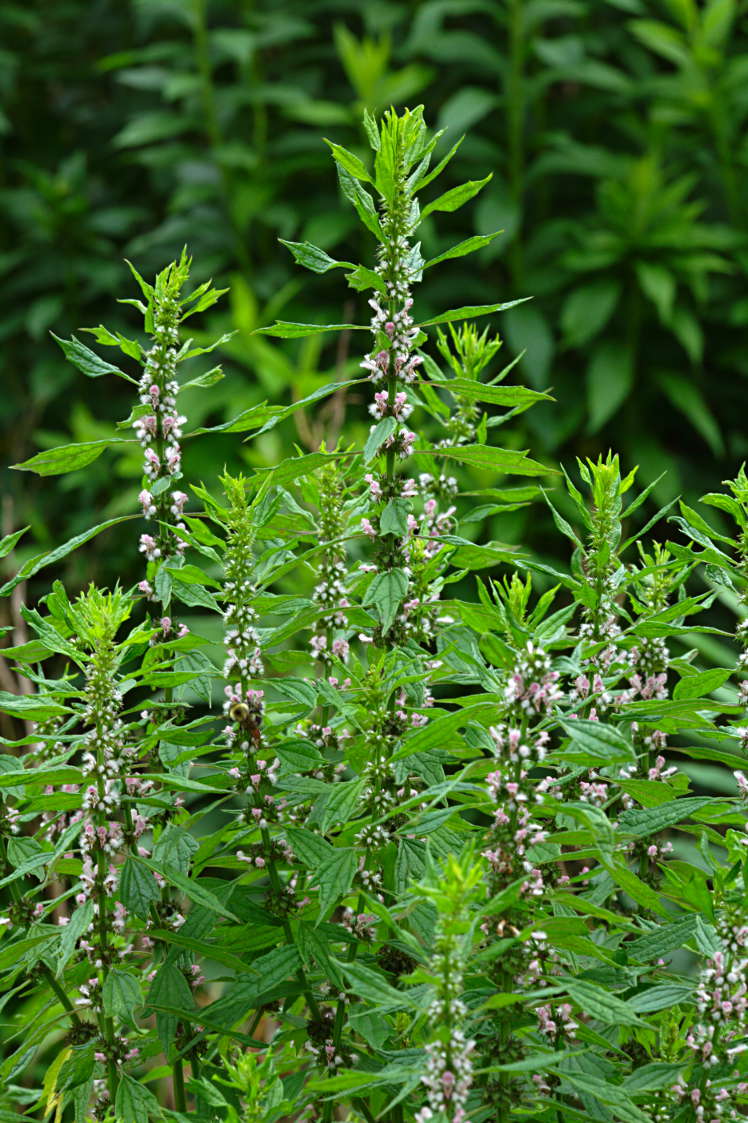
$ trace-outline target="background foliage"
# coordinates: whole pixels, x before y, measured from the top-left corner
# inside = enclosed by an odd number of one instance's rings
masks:
[[[698,494],[733,469],[747,449],[740,404],[748,362],[741,344],[748,308],[744,285],[746,207],[740,185],[748,151],[742,132],[748,106],[747,4],[738,0],[432,0],[361,5],[345,0],[232,0],[62,0],[4,4],[0,19],[2,273],[5,296],[0,321],[5,377],[1,409],[6,435],[5,464],[23,460],[40,447],[107,436],[130,409],[125,395],[79,379],[51,339],[99,323],[126,278],[123,256],[149,275],[188,243],[199,269],[231,288],[207,330],[236,333],[217,353],[228,376],[209,396],[184,403],[192,418],[208,407],[214,424],[263,399],[284,403],[309,393],[357,360],[345,338],[337,349],[316,339],[280,347],[249,333],[272,318],[351,320],[366,296],[352,292],[344,308],[334,278],[301,277],[276,237],[313,241],[339,257],[360,249],[351,209],[341,206],[318,133],[361,151],[361,110],[423,101],[451,141],[471,130],[453,164],[453,182],[494,173],[476,205],[425,234],[430,253],[478,231],[505,230],[465,271],[456,265],[424,291],[427,304],[482,303],[534,295],[498,323],[513,355],[526,347],[521,378],[537,390],[552,386],[558,401],[522,417],[516,439],[542,459],[596,454],[611,445],[650,482],[667,468],[656,498]],[[126,446],[111,465],[121,487],[105,495],[108,472],[92,470],[58,480],[6,480],[5,529],[30,521],[39,546],[81,530],[93,505],[106,517],[132,510],[139,470],[137,451]],[[341,404],[336,400],[312,429],[289,425],[261,438],[246,455],[275,464],[291,439],[309,448],[334,435]],[[545,547],[544,523],[522,511],[501,518],[501,537]],[[213,480],[232,451],[219,437],[187,471]],[[115,546],[91,563],[107,582],[126,562]],[[133,323],[123,306],[118,329]]]

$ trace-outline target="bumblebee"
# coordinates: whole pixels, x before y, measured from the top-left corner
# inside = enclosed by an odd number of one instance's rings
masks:
[[[239,701],[232,704],[229,710],[229,717],[243,728],[251,737],[257,747],[259,747],[261,742],[260,727],[261,715],[244,702]]]
[[[234,702],[229,709],[229,715],[232,720],[243,725],[248,723],[250,716],[250,710],[248,705],[243,702]]]

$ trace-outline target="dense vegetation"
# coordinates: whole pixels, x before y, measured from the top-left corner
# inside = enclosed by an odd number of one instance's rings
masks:
[[[290,348],[328,337],[344,339],[351,355],[301,402],[244,406],[227,421],[204,426],[222,382],[210,341],[192,329],[228,294],[191,278],[186,252],[149,281],[134,267],[120,331],[99,324],[86,339],[58,339],[72,367],[94,387],[123,384],[130,414],[117,433],[42,449],[16,467],[46,481],[82,472],[116,492],[101,465],[124,446],[138,461],[137,505],[23,561],[21,528],[0,542],[13,574],[2,588],[29,633],[3,654],[22,689],[0,695],[0,708],[16,730],[0,760],[2,870],[0,1121],[53,1118],[60,1123],[308,1123],[506,1123],[510,1120],[711,1123],[744,1119],[748,1108],[748,954],[746,811],[748,804],[748,480],[743,469],[698,509],[681,502],[667,544],[649,535],[664,514],[611,453],[559,473],[517,447],[518,419],[547,407],[547,393],[522,385],[484,318],[512,316],[524,301],[421,304],[419,282],[433,272],[472,278],[462,259],[494,245],[492,230],[422,253],[430,225],[486,193],[488,177],[448,185],[458,148],[427,128],[421,111],[365,113],[366,156],[329,141],[343,198],[360,224],[363,253],[341,261],[310,240],[285,240],[276,252],[368,300],[368,318],[323,322],[324,302],[302,322],[277,319],[252,338]],[[69,592],[60,580],[24,605],[18,595],[118,531],[127,537],[136,581]],[[314,445],[206,486],[188,468],[219,448],[250,449],[294,418]],[[475,527],[545,502],[557,538],[554,564],[498,541],[475,540]],[[368,406],[368,430],[346,418],[343,394]],[[702,614],[719,594],[728,621],[720,631]],[[566,518],[543,486],[553,478],[566,495]],[[708,771],[716,795],[690,786]]]
[[[500,329],[526,383],[539,390],[553,386],[558,404],[533,410],[514,428],[516,443],[546,460],[604,453],[611,444],[647,483],[659,476],[657,499],[699,495],[746,456],[743,414],[746,230],[744,176],[748,65],[745,0],[420,0],[354,4],[346,0],[54,0],[9,1],[0,11],[0,169],[3,385],[4,464],[26,459],[38,446],[106,438],[129,410],[126,388],[79,387],[48,331],[65,336],[106,319],[112,329],[127,332],[126,308],[113,317],[112,306],[125,281],[125,256],[148,276],[189,244],[198,280],[219,276],[230,293],[201,325],[211,334],[237,333],[219,347],[228,378],[208,397],[188,396],[189,414],[216,423],[263,399],[284,405],[355,369],[357,359],[346,337],[337,345],[320,336],[284,352],[250,332],[277,317],[345,322],[362,314],[362,297],[329,279],[304,281],[278,251],[277,237],[312,241],[336,257],[360,256],[362,244],[315,138],[319,132],[362,154],[361,111],[426,101],[435,123],[456,137],[471,130],[453,163],[455,182],[494,175],[474,207],[422,230],[429,256],[477,231],[505,231],[463,270],[457,264],[424,285],[425,312],[448,306],[457,287],[463,304],[533,296],[503,317]],[[38,542],[49,544],[84,529],[91,507],[113,516],[131,509],[138,490],[138,456],[124,445],[113,462],[118,489],[96,471],[22,488],[6,479],[5,529],[31,522]],[[214,484],[221,466],[275,464],[291,439],[311,450],[337,427],[342,407],[339,398],[323,418],[285,425],[245,448],[205,440],[190,473]],[[85,570],[70,560],[70,579],[79,585],[93,572],[109,583],[125,568],[135,578],[124,532],[89,550]],[[521,510],[485,527],[482,534],[555,551],[547,522]]]

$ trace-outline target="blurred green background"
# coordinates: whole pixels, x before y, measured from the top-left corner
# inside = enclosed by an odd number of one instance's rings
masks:
[[[88,381],[66,362],[49,332],[63,336],[101,322],[132,335],[137,315],[115,298],[134,295],[125,256],[149,276],[189,244],[198,281],[211,275],[230,292],[201,322],[199,338],[236,331],[216,353],[227,377],[209,391],[189,391],[182,404],[192,424],[218,423],[261,399],[286,403],[355,368],[360,357],[346,338],[275,344],[249,333],[275,317],[323,322],[366,318],[365,297],[346,289],[339,273],[321,277],[299,270],[276,239],[311,240],[335,255],[370,262],[373,248],[340,196],[323,135],[363,153],[362,111],[424,102],[431,125],[449,129],[445,144],[468,132],[445,186],[494,172],[478,203],[423,229],[428,257],[469,234],[504,229],[504,235],[469,261],[446,263],[417,293],[421,311],[533,295],[535,299],[497,319],[507,361],[525,347],[520,378],[534,388],[553,387],[557,402],[524,415],[499,437],[552,462],[615,448],[646,482],[667,471],[657,490],[659,500],[715,488],[746,455],[747,222],[748,3],[740,0],[394,0],[7,0],[0,9],[0,235],[3,464],[20,461],[41,447],[108,436],[133,405],[126,382]],[[4,470],[3,531],[31,522],[36,552],[109,516],[136,510],[140,456],[134,444],[71,476],[45,479]],[[224,465],[274,463],[294,440],[307,449],[335,436],[343,404],[337,400],[248,444],[240,437],[211,437],[188,447],[186,475],[212,483]],[[139,576],[134,525],[125,524],[68,562],[71,581]],[[498,536],[548,550],[543,521],[532,508],[503,520]],[[354,400],[349,405],[363,432],[365,408]]]

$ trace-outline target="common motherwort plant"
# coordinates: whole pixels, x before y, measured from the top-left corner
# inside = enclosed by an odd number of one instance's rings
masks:
[[[437,237],[431,216],[455,211],[488,181],[463,184],[426,199],[457,147],[431,166],[438,142],[417,110],[364,119],[372,160],[331,144],[342,190],[374,242],[366,264],[337,260],[311,243],[285,242],[299,263],[320,274],[340,268],[361,299],[364,324],[274,324],[259,331],[282,340],[344,330],[362,340],[352,375],[289,407],[261,404],[212,429],[194,429],[176,404],[182,387],[209,388],[221,371],[193,372],[194,361],[219,344],[193,345],[184,322],[219,299],[210,282],[191,290],[187,254],[140,287],[141,340],[93,328],[96,342],[122,351],[120,368],[72,338],[62,350],[87,377],[121,377],[136,387],[132,412],[111,439],[43,451],[18,467],[45,475],[82,468],[134,432],[144,458],[132,510],[24,563],[1,589],[5,596],[116,523],[135,518],[145,572],[132,589],[88,589],[70,597],[59,582],[22,613],[31,638],[2,652],[27,685],[0,705],[20,725],[0,756],[3,1010],[0,1109],[3,1121],[303,1123],[505,1123],[511,1119],[690,1123],[744,1118],[748,1109],[746,908],[748,484],[744,473],[704,502],[737,522],[737,537],[684,506],[668,543],[650,538],[668,511],[643,516],[648,495],[611,453],[562,476],[515,448],[493,445],[490,432],[549,395],[508,383],[513,364],[494,369],[502,340],[472,321],[508,306],[500,303],[425,314],[415,288],[429,270],[487,245],[492,233],[423,255]],[[203,432],[251,435],[352,386],[343,438],[244,475],[223,474],[217,494],[186,475],[191,445]],[[504,513],[545,498],[571,552],[562,568],[490,537]],[[20,530],[0,543],[3,558],[18,545]]]

